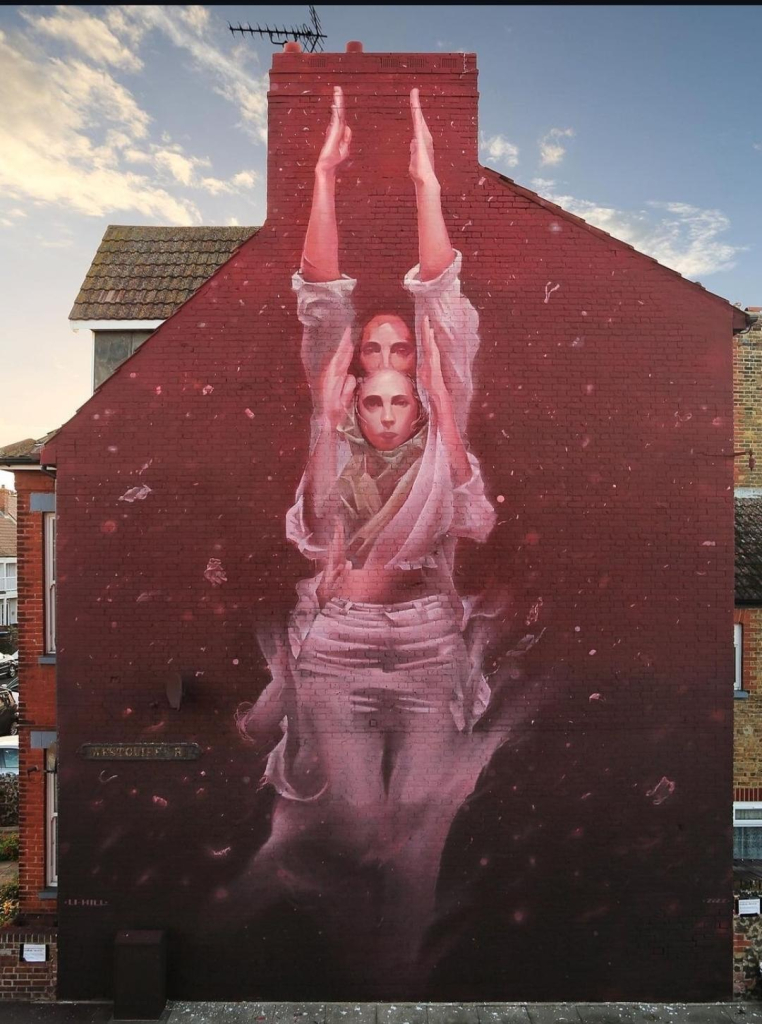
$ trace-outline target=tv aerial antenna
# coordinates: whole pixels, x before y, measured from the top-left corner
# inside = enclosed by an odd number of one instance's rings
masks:
[[[263,27],[258,24],[254,28],[249,22],[245,26],[241,24],[234,26],[229,23],[229,28],[232,34],[251,35],[267,36],[273,45],[283,46],[286,42],[293,41],[301,43],[307,53],[323,52],[323,40],[327,39],[327,35],[323,31],[315,6],[309,5],[309,11],[312,25],[304,24],[300,26],[284,27],[272,27],[268,25]]]

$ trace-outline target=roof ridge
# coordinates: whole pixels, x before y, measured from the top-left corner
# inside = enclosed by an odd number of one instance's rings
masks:
[[[592,233],[609,240],[624,248],[628,249],[690,286],[699,289],[702,293],[727,305],[733,310],[743,315],[748,323],[750,319],[745,311],[734,305],[729,300],[706,288],[697,281],[693,281],[630,244],[565,209],[556,203],[541,196],[500,172],[481,164],[483,170],[499,179],[501,182],[509,184],[517,192],[543,208],[551,210],[557,215],[582,227]]]

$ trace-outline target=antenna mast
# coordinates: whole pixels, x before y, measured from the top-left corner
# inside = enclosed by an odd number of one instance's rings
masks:
[[[319,17],[314,6],[310,4],[309,9],[311,20],[311,26],[306,23],[300,26],[292,26],[291,28],[266,26],[262,27],[258,24],[254,28],[250,24],[233,26],[229,22],[229,28],[232,34],[267,36],[273,45],[283,46],[287,41],[294,41],[302,43],[306,52],[323,52],[323,40],[327,39],[327,35],[323,33]]]

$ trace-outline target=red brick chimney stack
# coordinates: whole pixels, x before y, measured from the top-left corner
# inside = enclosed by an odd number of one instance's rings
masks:
[[[8,489],[4,485],[0,485],[0,513],[5,513],[17,518],[17,493]]]
[[[332,91],[338,84],[344,91],[348,123],[353,132],[351,158],[341,170],[340,202],[351,203],[357,212],[376,196],[405,197],[412,191],[407,173],[411,127],[408,96],[413,86],[420,89],[422,106],[434,138],[437,172],[445,190],[451,191],[478,174],[477,73],[475,54],[455,53],[365,53],[361,42],[348,42],[345,53],[302,53],[299,43],[289,43],[274,58],[270,75],[268,163],[268,219],[286,217],[306,223],[312,186],[312,174],[330,116]]]

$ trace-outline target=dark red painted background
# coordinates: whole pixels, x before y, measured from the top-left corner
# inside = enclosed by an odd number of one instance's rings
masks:
[[[73,417],[44,455],[58,467],[60,645],[58,675],[61,748],[60,995],[81,998],[108,995],[113,937],[123,927],[167,928],[170,942],[170,995],[188,998],[395,998],[393,978],[386,993],[359,992],[331,959],[316,927],[285,906],[245,930],[227,931],[225,889],[267,834],[270,793],[256,789],[264,765],[236,735],[235,706],[256,696],[267,681],[254,633],[265,618],[286,616],[309,563],[285,543],[284,520],[305,461],[310,404],[298,357],[300,330],[290,287],[308,215],[312,167],[327,122],[331,85],[343,85],[355,139],[338,192],[343,271],[359,278],[360,318],[401,304],[400,278],[417,261],[414,194],[406,175],[410,86],[418,84],[435,141],[450,232],[464,255],[464,289],[481,314],[482,342],[469,435],[500,520],[486,546],[461,543],[457,578],[462,592],[506,585],[514,595],[505,644],[517,640],[530,605],[542,596],[543,639],[524,663],[510,700],[534,709],[497,757],[454,825],[440,878],[442,926],[431,938],[433,977],[420,999],[723,999],[731,994],[730,853],[732,637],[732,310],[728,305],[616,241],[581,224],[476,163],[476,82],[472,55],[356,55],[276,56],[270,110],[268,223]],[[197,763],[87,763],[76,753],[82,742],[196,740],[204,750]],[[179,712],[168,707],[165,685],[179,670],[194,677]],[[210,558],[220,558],[228,581],[215,588],[202,575]],[[665,776],[675,791],[658,806],[647,794]],[[120,494],[144,482],[152,489],[144,501],[119,502]]]

